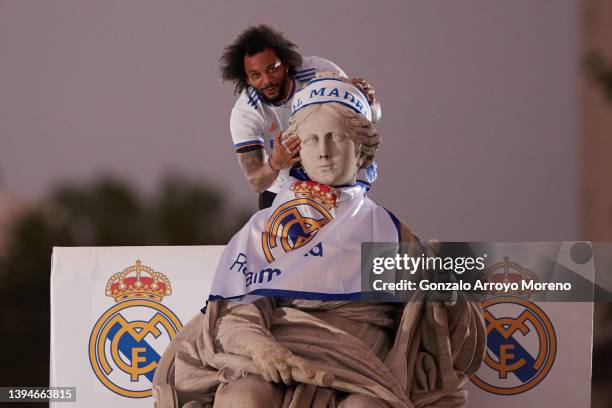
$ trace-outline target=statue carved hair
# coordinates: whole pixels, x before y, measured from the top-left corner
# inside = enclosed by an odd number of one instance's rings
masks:
[[[322,106],[327,106],[334,109],[344,120],[346,125],[349,130],[349,137],[352,139],[360,153],[361,163],[360,169],[364,169],[368,167],[374,159],[375,153],[382,139],[370,121],[362,115],[338,103],[327,103],[325,104],[317,104],[305,107],[298,111],[291,119],[289,123],[289,127],[282,137],[283,141],[295,134],[299,134],[298,129],[312,114],[322,109]]]

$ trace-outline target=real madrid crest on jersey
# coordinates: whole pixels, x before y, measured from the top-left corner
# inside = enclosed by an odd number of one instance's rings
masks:
[[[279,205],[272,213],[268,219],[262,237],[262,246],[267,261],[271,262],[286,253],[303,246],[312,240],[323,226],[333,220],[333,209],[338,206],[339,190],[314,181],[295,181],[290,188],[296,198]]]
[[[491,297],[482,303],[483,314],[486,326],[487,346],[483,364],[477,373],[471,376],[472,382],[480,388],[488,392],[499,395],[513,395],[525,392],[537,386],[549,373],[555,360],[557,347],[557,338],[552,322],[542,309],[527,299],[532,294],[525,290],[513,293],[517,296],[500,296],[495,293],[488,293]],[[487,280],[493,282],[516,282],[527,279],[537,280],[536,274],[505,257],[504,260],[491,266],[486,274]]]
[[[155,370],[164,350],[181,328],[182,324],[173,312],[161,303],[164,297],[172,294],[170,282],[166,276],[143,264],[138,260],[135,264],[111,276],[107,283],[105,292],[106,296],[113,298],[116,303],[102,314],[95,324],[90,336],[89,347],[89,357],[92,368],[98,380],[108,389],[122,396],[134,398],[143,398],[151,396],[152,383]]]

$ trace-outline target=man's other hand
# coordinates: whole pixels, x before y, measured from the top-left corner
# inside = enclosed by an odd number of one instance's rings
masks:
[[[370,105],[376,102],[375,92],[371,84],[366,80],[362,78],[354,77],[351,80],[352,83],[365,94],[369,101]]]

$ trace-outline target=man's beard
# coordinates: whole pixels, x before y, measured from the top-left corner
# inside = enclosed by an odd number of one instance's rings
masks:
[[[282,101],[285,95],[289,81],[284,81],[284,84],[280,85],[277,97],[269,98],[263,93],[264,89],[272,88],[278,85],[273,84],[272,85],[262,89],[254,88],[259,97],[265,102],[274,104]]]

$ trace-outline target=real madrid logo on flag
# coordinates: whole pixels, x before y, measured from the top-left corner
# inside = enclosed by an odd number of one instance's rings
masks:
[[[294,192],[296,198],[288,201],[275,209],[269,218],[262,236],[262,245],[267,262],[271,262],[278,257],[277,251],[281,256],[290,251],[300,248],[310,242],[321,228],[334,219],[332,211],[337,206],[340,191],[332,187],[312,181],[295,181],[289,189]]]
[[[241,230],[234,236],[223,252],[216,269],[208,300],[231,299],[247,303],[263,296],[275,296],[317,300],[352,300],[361,299],[361,259],[359,253],[363,242],[397,242],[399,237],[398,226],[389,212],[366,197],[367,185],[363,183],[334,187],[311,180],[300,180],[291,176],[282,186],[271,207],[257,212]]]
[[[161,303],[164,297],[172,294],[171,283],[166,276],[143,264],[138,259],[135,264],[111,276],[107,283],[105,291],[106,296],[113,298],[116,303],[102,314],[95,324],[91,333],[88,352],[91,366],[98,380],[108,389],[122,396],[134,398],[143,398],[151,396],[152,384],[154,373],[163,351],[181,328],[182,324],[174,313]]]

